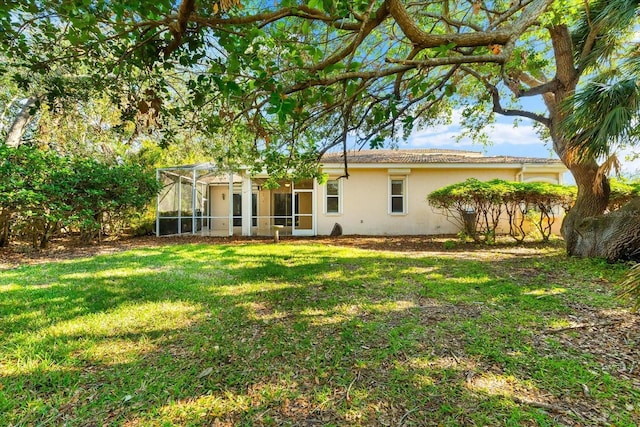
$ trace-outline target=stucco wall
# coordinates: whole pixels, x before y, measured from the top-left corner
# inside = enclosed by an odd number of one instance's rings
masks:
[[[209,193],[210,215],[213,217],[211,221],[211,229],[217,231],[228,231],[229,227],[229,223],[228,219],[229,213],[229,190],[228,185],[209,186]]]
[[[342,178],[341,197],[342,212],[338,214],[326,214],[324,198],[326,193],[326,185],[318,186],[317,197],[318,214],[317,219],[317,235],[329,235],[335,223],[341,224],[344,235],[415,235],[454,234],[459,231],[458,227],[432,208],[426,200],[428,194],[437,189],[473,177],[483,181],[498,178],[508,180],[516,180],[520,169],[514,167],[501,169],[480,168],[476,169],[423,169],[411,168],[406,176],[407,210],[406,214],[389,214],[389,176],[401,176],[404,171],[384,168],[380,169],[351,169],[349,179]],[[553,178],[557,181],[557,174],[542,174],[545,182]],[[537,174],[531,173],[524,176],[525,180],[533,180]],[[335,179],[337,175],[329,177]]]
[[[523,178],[523,182],[539,182],[558,183],[558,173],[542,172],[525,172]]]

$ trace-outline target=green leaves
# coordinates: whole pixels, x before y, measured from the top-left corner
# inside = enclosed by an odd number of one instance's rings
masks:
[[[43,151],[23,145],[15,149],[0,145],[0,188],[0,212],[10,213],[10,228],[44,247],[52,235],[62,226],[77,230],[91,238],[103,227],[103,221],[121,219],[144,207],[160,189],[155,177],[147,173],[140,166],[126,165],[110,165],[89,159],[62,157],[52,152]]]
[[[456,47],[455,43],[452,42],[447,44],[438,46],[433,48],[433,51],[436,52],[436,56],[439,57],[443,57],[447,56],[450,51]]]
[[[325,0],[309,0],[308,3],[308,7],[318,9],[323,11],[325,10],[324,7]]]
[[[595,157],[607,157],[618,146],[637,142],[639,137],[637,125],[640,109],[640,95],[639,78],[635,74],[624,77],[603,82],[594,81],[587,84],[578,92],[567,100],[563,107],[569,113],[566,118],[561,124],[560,128],[572,141],[573,148],[577,148],[579,160]]]
[[[568,210],[575,200],[576,188],[568,186],[546,183],[537,183],[513,182],[496,179],[486,182],[471,178],[463,182],[441,188],[429,194],[427,200],[432,206],[441,210],[460,224],[462,230],[478,241],[483,235],[486,242],[493,240],[500,221],[508,219],[511,236],[521,242],[526,235],[523,225],[530,211],[539,213],[534,225],[539,229],[544,241],[549,238],[556,208]]]

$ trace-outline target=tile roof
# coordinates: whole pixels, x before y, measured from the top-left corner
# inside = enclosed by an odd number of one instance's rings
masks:
[[[547,158],[500,156],[483,156],[481,152],[444,149],[401,149],[395,150],[382,149],[378,150],[347,151],[347,159],[349,163],[364,164],[386,163],[411,164],[448,163],[497,164],[523,163],[532,164],[557,165],[563,165],[559,159]],[[321,158],[321,163],[344,163],[343,152],[333,152],[327,153]]]

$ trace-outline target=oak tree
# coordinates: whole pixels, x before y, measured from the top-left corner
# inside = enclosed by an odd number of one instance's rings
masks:
[[[452,108],[462,108],[465,124],[475,128],[491,121],[494,114],[528,118],[538,123],[577,182],[577,202],[564,221],[563,232],[569,253],[584,256],[633,257],[633,251],[615,252],[600,243],[611,233],[604,228],[585,240],[584,219],[600,217],[607,208],[609,187],[606,175],[614,161],[584,147],[591,134],[579,123],[570,131],[562,125],[581,103],[573,95],[584,83],[608,68],[614,70],[637,21],[637,0],[415,0],[304,0],[254,1],[222,0],[213,2],[132,0],[124,2],[47,2],[28,0],[0,5],[0,27],[4,35],[1,48],[12,68],[29,81],[34,75],[59,76],[56,87],[74,87],[89,80],[92,88],[108,94],[131,117],[144,114],[147,126],[161,126],[164,114],[174,115],[180,123],[213,135],[239,125],[256,137],[239,148],[231,140],[223,157],[240,155],[261,167],[281,174],[299,165],[305,174],[313,172],[309,165],[327,150],[350,142],[376,147],[399,141],[414,129],[446,120]],[[519,106],[518,99],[540,97],[547,111],[529,111]],[[44,99],[53,86],[40,83],[39,99]],[[187,96],[181,96],[178,84],[187,89]]]

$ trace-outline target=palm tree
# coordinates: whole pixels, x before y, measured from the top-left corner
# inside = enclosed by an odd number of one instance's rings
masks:
[[[565,134],[572,139],[572,146],[579,158],[595,158],[608,159],[621,147],[638,144],[640,140],[640,131],[638,127],[640,115],[640,44],[634,42],[628,57],[621,59],[617,66],[604,71],[590,81],[570,98],[565,106],[572,109],[562,125]]]

